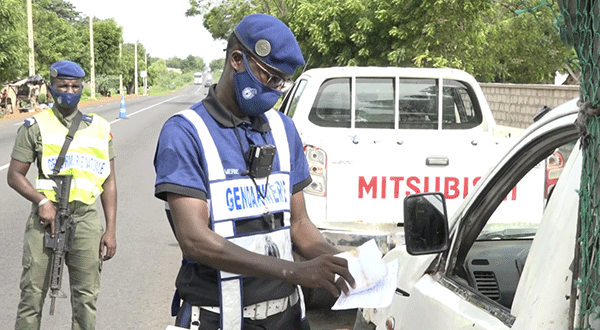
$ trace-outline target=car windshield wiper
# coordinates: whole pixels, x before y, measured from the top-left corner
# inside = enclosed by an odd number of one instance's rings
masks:
[[[514,229],[505,229],[497,231],[483,232],[479,235],[477,239],[480,240],[498,239],[517,238],[531,237],[535,235],[537,231],[537,228],[518,228]]]

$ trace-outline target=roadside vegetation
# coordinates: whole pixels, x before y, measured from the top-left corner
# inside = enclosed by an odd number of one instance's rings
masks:
[[[202,15],[204,24],[215,39],[225,39],[239,20],[249,13],[268,13],[279,18],[286,23],[296,35],[308,63],[307,68],[335,66],[392,66],[415,67],[450,67],[464,70],[476,77],[479,82],[518,83],[553,83],[556,70],[562,73],[577,70],[577,59],[573,48],[564,44],[561,40],[558,31],[561,19],[557,1],[535,0],[437,0],[433,1],[411,0],[231,0],[216,1],[210,0],[190,0],[189,16]]]

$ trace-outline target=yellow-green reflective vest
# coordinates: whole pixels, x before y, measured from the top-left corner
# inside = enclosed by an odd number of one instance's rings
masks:
[[[97,197],[103,190],[102,185],[110,173],[110,163],[108,146],[110,138],[110,124],[99,116],[87,115],[92,118],[91,123],[87,128],[77,130],[66,154],[64,162],[58,174],[69,174],[73,176],[70,192],[69,202],[77,200],[89,205],[94,203]],[[48,178],[52,173],[61,149],[64,143],[68,130],[55,116],[50,108],[34,116],[39,126],[43,148],[41,161],[39,165],[44,177],[37,176],[36,189],[52,201],[57,201],[54,189],[56,185],[54,181]]]

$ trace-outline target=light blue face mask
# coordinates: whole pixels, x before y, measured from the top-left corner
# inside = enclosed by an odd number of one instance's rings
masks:
[[[245,71],[238,73],[234,73],[234,85],[238,104],[241,110],[249,116],[257,116],[271,109],[276,103],[283,93],[276,89],[271,88],[265,85],[253,74],[248,65],[246,54],[242,53],[245,67]]]
[[[50,90],[53,97],[57,105],[61,108],[69,110],[72,110],[76,108],[80,100],[81,94],[82,96],[82,91],[76,94],[72,93],[66,93],[55,91],[51,85]]]

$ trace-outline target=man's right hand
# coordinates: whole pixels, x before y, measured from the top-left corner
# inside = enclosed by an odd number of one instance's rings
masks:
[[[51,237],[55,237],[55,225],[56,209],[53,203],[50,201],[45,203],[38,208],[38,215],[41,223],[43,227],[50,226]]]
[[[311,260],[299,262],[295,262],[296,269],[290,274],[290,281],[305,287],[314,288],[323,288],[331,292],[335,297],[339,296],[341,291],[348,294],[349,290],[347,283],[354,288],[355,286],[355,281],[349,271],[347,260],[342,258],[336,257],[332,255],[322,255]],[[336,274],[340,276],[336,279]]]

